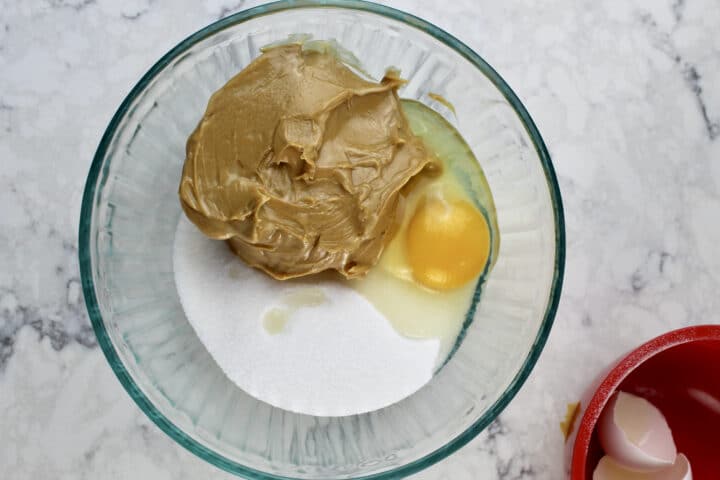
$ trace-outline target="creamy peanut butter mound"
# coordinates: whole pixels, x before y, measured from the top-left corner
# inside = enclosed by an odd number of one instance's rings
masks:
[[[377,262],[395,225],[400,190],[416,175],[432,162],[419,139],[413,135],[402,112],[396,91],[402,80],[389,73],[380,84],[361,79],[331,53],[307,50],[298,44],[271,47],[213,95],[203,118],[189,139],[179,192],[182,206],[187,216],[204,234],[217,239],[226,239],[234,252],[251,266],[259,268],[280,280],[335,269],[348,278],[362,275]]]

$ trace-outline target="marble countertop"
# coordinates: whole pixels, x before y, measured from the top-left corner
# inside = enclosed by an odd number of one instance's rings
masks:
[[[560,179],[567,223],[567,262],[564,290],[554,329],[532,376],[500,418],[461,451],[416,476],[425,479],[563,479],[563,441],[558,425],[567,403],[576,400],[589,379],[619,354],[662,332],[692,324],[720,322],[720,92],[720,4],[715,0],[568,0],[530,1],[458,0],[442,2],[395,0],[386,3],[427,18],[469,44],[500,72],[528,107],[548,145]],[[116,107],[145,69],[180,40],[215,19],[259,3],[249,0],[172,1],[150,0],[0,0],[0,427],[0,477],[10,479],[211,479],[232,478],[177,446],[138,409],[119,384],[98,347],[83,304],[77,261],[77,228],[82,190],[94,150]]]

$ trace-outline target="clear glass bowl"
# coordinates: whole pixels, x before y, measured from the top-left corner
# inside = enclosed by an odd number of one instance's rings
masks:
[[[452,36],[419,18],[382,6],[358,1],[288,1],[257,7],[216,22],[182,41],[147,72],[119,107],[102,138],[89,173],[82,206],[79,251],[83,289],[91,321],[107,359],[126,390],[148,416],[178,443],[216,466],[248,478],[394,478],[416,472],[454,452],[485,428],[510,401],[530,372],[546,340],[559,300],[564,260],[564,230],[561,199],[548,152],[526,109],[499,75],[475,53]],[[210,95],[259,54],[259,48],[297,33],[311,34],[315,39],[334,39],[354,53],[369,73],[379,79],[388,66],[398,67],[408,81],[400,96],[418,99],[445,115],[461,132],[482,164],[495,199],[501,238],[499,257],[459,349],[432,381],[415,394],[387,408],[361,415],[333,418],[306,416],[280,410],[247,395],[224,376],[188,324],[176,294],[172,264],[173,237],[181,210],[177,194],[186,140],[203,113]],[[427,93],[441,94],[455,106],[456,116]]]

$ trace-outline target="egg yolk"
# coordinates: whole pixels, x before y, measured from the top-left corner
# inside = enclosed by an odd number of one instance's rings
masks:
[[[480,275],[488,260],[490,248],[490,235],[488,225],[482,214],[472,205],[465,201],[446,202],[438,199],[429,199],[419,206],[410,221],[406,232],[405,247],[408,264],[412,270],[414,279],[422,285],[435,290],[448,290],[459,287]]]

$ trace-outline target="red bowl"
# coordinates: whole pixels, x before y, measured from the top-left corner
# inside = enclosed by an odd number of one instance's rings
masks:
[[[688,456],[695,479],[714,479],[720,470],[720,325],[705,325],[680,329],[662,335],[642,345],[630,353],[611,368],[587,402],[580,404],[583,409],[571,453],[570,480],[591,480],[593,471],[603,454],[599,443],[596,427],[599,416],[611,396],[619,390],[634,394],[645,398],[658,407],[665,416],[672,431],[679,452]]]

